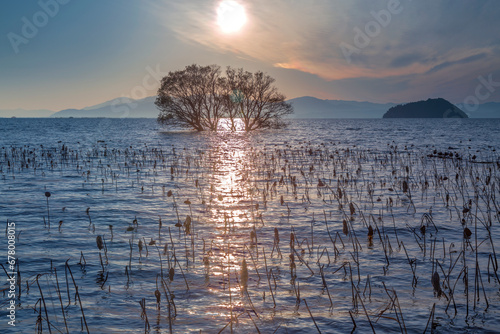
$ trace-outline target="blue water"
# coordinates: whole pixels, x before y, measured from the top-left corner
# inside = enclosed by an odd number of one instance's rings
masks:
[[[342,146],[357,145],[367,148],[381,149],[394,142],[400,146],[413,145],[418,147],[435,146],[441,149],[446,149],[450,146],[461,148],[485,149],[496,144],[500,136],[500,119],[339,119],[329,119],[327,120],[291,120],[287,129],[263,131],[251,136],[267,145],[288,143],[293,144],[303,141],[317,143],[332,141]],[[0,131],[2,135],[0,145],[46,145],[56,146],[60,142],[73,146],[78,144],[89,148],[99,140],[105,140],[116,148],[132,145],[146,144],[151,145],[171,145],[193,147],[204,142],[204,135],[184,131],[168,132],[151,119],[0,119]]]
[[[7,324],[8,285],[2,269],[0,332],[30,333],[39,326],[47,333],[49,321],[54,332],[87,333],[82,314],[91,333],[143,332],[146,321],[139,302],[144,298],[151,333],[178,333],[217,333],[225,327],[224,332],[251,333],[310,333],[316,331],[314,320],[322,333],[351,333],[354,318],[357,333],[371,332],[371,324],[377,332],[424,332],[434,304],[434,328],[437,333],[491,333],[500,329],[500,288],[493,262],[500,245],[498,152],[500,140],[500,120],[466,119],[410,120],[292,120],[286,129],[244,133],[201,133],[165,130],[152,119],[0,119],[0,218],[3,223],[15,222],[16,254],[22,283],[16,290],[16,327]],[[434,271],[440,274],[440,285],[446,296],[436,297],[430,280]],[[244,257],[248,267],[248,295],[241,286],[241,265]],[[0,242],[4,267],[7,261],[8,238],[6,233]],[[173,293],[177,316],[169,316],[167,295]],[[83,306],[75,296],[75,287],[64,263],[68,260]],[[367,237],[367,225],[376,228],[372,242]],[[98,249],[97,237],[103,237],[107,251]],[[470,228],[473,237],[464,240],[464,227]],[[296,271],[290,270],[290,256],[293,252]],[[167,274],[171,266],[176,274],[171,282]],[[295,234],[294,248],[290,247],[290,232]],[[190,231],[186,231],[186,218],[191,217]],[[158,308],[155,289],[162,297]],[[276,244],[275,227],[281,242]],[[404,193],[403,180],[410,186]],[[349,230],[343,233],[344,219]],[[351,216],[350,203],[356,208]],[[45,303],[39,303],[42,291]],[[325,184],[318,188],[318,178]],[[413,284],[413,270],[418,280]]]

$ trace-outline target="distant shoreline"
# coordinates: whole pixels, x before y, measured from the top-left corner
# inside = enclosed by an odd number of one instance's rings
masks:
[[[59,111],[53,111],[45,109],[33,110],[14,109],[4,110],[0,110],[0,118],[67,118],[71,117],[76,118],[157,118],[159,112],[154,103],[155,97],[151,96],[140,100],[133,100],[125,102],[119,99],[111,100],[97,105],[79,109],[67,109]],[[380,103],[340,100],[326,100],[308,96],[304,96],[287,100],[294,107],[294,112],[289,119],[343,119],[360,118],[375,119],[382,118],[385,113],[392,107],[396,106],[396,103]],[[477,110],[467,113],[469,118],[500,118],[500,102],[487,102],[478,106]],[[467,111],[467,106],[459,104],[454,104],[458,108]]]

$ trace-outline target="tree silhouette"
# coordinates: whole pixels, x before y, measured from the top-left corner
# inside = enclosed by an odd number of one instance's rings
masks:
[[[253,73],[239,69],[227,68],[226,73],[229,87],[239,92],[241,99],[241,108],[240,113],[232,113],[228,116],[232,119],[238,114],[244,123],[245,131],[250,131],[261,128],[270,128],[283,126],[282,117],[294,112],[291,105],[285,101],[285,96],[279,92],[273,84],[276,80],[260,71]]]
[[[220,67],[215,65],[207,66],[190,65],[183,70],[171,72],[162,79],[161,85],[158,91],[158,96],[155,103],[160,110],[158,121],[163,124],[169,125],[173,125],[192,128],[198,131],[202,131],[207,129],[216,130],[219,120],[222,116],[227,103],[224,93],[224,80],[221,76]]]
[[[202,66],[193,64],[182,70],[170,72],[162,80],[155,103],[160,111],[158,120],[161,124],[187,127],[200,131],[209,130],[216,131],[221,118],[229,118],[232,131],[236,130],[236,119],[242,119],[245,131],[283,126],[282,117],[293,112],[292,106],[285,102],[285,96],[279,92],[273,84],[275,80],[262,72],[251,73],[240,69],[227,68],[225,78],[221,74],[221,70],[218,65]]]

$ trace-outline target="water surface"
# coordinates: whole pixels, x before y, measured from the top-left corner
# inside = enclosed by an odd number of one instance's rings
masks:
[[[355,333],[371,332],[371,325],[378,332],[423,332],[430,318],[436,332],[495,332],[499,327],[499,281],[495,271],[499,236],[498,144],[500,140],[500,120],[460,119],[428,120],[293,120],[287,128],[253,133],[196,133],[188,131],[167,131],[148,119],[1,119],[0,124],[1,220],[15,222],[18,238],[16,246],[22,285],[17,307],[15,332],[33,331],[38,324],[47,332],[47,314],[53,332],[86,332],[81,309],[91,333],[143,332],[148,319],[151,332],[160,333],[213,333],[233,331],[237,333],[312,333],[318,327],[322,333],[347,333],[356,325]],[[440,275],[440,286],[446,296],[437,297],[430,280],[435,271]],[[0,329],[11,329],[5,321],[7,296],[2,301]],[[241,266],[244,258],[248,268],[247,290],[242,287]],[[66,260],[74,276],[82,305],[75,296],[75,287],[65,264]],[[464,228],[472,230],[472,238],[464,239]],[[107,250],[98,248],[97,237],[103,240]],[[375,230],[372,241],[368,237],[368,225]],[[7,238],[1,238],[2,249],[7,249]],[[139,302],[145,300],[145,315]],[[170,267],[174,273],[172,282],[169,277]],[[45,307],[39,303],[43,292]],[[154,291],[159,290],[159,306]]]

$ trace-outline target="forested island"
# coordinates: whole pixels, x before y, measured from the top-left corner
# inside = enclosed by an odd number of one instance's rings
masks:
[[[448,101],[442,98],[435,99],[429,99],[425,101],[413,102],[405,104],[401,104],[390,108],[383,116],[383,118],[468,118],[468,115],[460,109]]]

